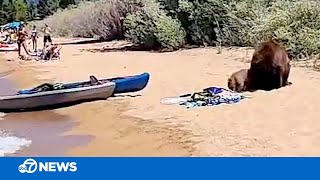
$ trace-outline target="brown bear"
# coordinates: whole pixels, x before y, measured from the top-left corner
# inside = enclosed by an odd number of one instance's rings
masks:
[[[246,91],[247,89],[247,83],[248,69],[242,69],[232,74],[228,80],[228,88],[233,91],[239,92]]]
[[[248,72],[248,84],[250,91],[259,90],[270,90],[280,88],[287,85],[292,84],[288,82],[288,79],[290,71],[290,60],[286,51],[281,45],[273,40],[269,40],[260,44],[255,50],[251,62],[250,68]]]

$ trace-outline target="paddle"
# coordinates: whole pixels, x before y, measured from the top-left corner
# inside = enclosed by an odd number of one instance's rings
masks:
[[[177,97],[169,97],[161,99],[160,103],[163,104],[168,105],[175,104],[179,104],[189,101],[187,100],[191,100],[191,94],[185,94],[181,95]]]

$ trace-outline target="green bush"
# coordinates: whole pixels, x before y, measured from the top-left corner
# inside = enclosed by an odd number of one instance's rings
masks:
[[[53,29],[55,34],[58,36],[87,37],[92,37],[96,36],[106,40],[119,39],[124,37],[123,24],[123,20],[128,13],[136,11],[136,9],[140,7],[140,2],[143,2],[143,0],[137,0],[134,2],[131,0],[99,0],[97,1],[86,1],[82,2],[78,5],[64,10],[60,10],[53,15],[36,24],[42,25],[43,27],[43,23],[49,24]]]
[[[228,6],[231,8],[228,21],[234,29],[228,28],[222,32],[222,37],[230,37],[223,39],[223,44],[254,46],[258,43],[266,40],[270,38],[274,38],[277,39],[284,44],[289,51],[297,58],[304,58],[319,54],[320,52],[320,3],[316,1],[306,0],[299,1],[279,0],[266,2],[264,1],[257,1],[253,2],[250,0],[235,3],[233,6]]]
[[[181,47],[185,45],[185,32],[178,20],[172,18],[166,14],[164,10],[160,9],[160,5],[152,0],[149,0],[145,6],[138,11],[129,14],[126,18],[124,22],[125,32],[125,36],[130,40],[135,43],[143,46],[148,49],[155,48],[163,48],[169,50],[176,50]]]
[[[320,2],[313,0],[224,0],[114,0],[98,0],[80,3],[76,8],[71,8],[58,12],[52,16],[44,20],[54,28],[56,34],[60,36],[65,36],[88,37],[98,36],[104,39],[117,39],[125,37],[129,40],[137,44],[150,48],[158,47],[174,50],[185,45],[185,43],[199,45],[244,46],[254,46],[258,43],[272,37],[282,42],[293,55],[298,58],[304,58],[320,54]]]
[[[172,17],[178,18],[181,22],[182,26],[186,29],[188,43],[200,45],[205,44],[212,45],[235,46],[254,46],[260,42],[273,38],[277,39],[284,44],[292,52],[295,57],[304,58],[310,56],[320,54],[320,9],[318,1],[310,0],[295,1],[285,0],[227,0],[223,1],[215,0],[159,0],[164,7]]]
[[[187,39],[188,43],[199,45],[217,45],[217,40],[216,33],[223,25],[226,18],[227,11],[226,4],[229,1],[209,0],[200,0],[196,1],[190,0],[159,0],[164,7],[169,13],[168,14],[173,17],[179,19],[183,27],[187,33]]]
[[[241,1],[231,1],[227,6],[227,20],[225,20],[224,26],[217,33],[217,37],[219,42],[223,45],[232,46],[230,45],[237,46],[252,46],[257,42],[257,38],[255,32],[261,26],[259,25],[263,23],[265,15],[267,14],[267,9],[269,5],[269,2],[264,0],[245,0]]]
[[[271,36],[275,37],[284,43],[291,51],[295,56],[303,58],[310,56],[315,55],[320,53],[320,3],[316,1],[305,0],[292,2],[293,1],[284,0],[273,3],[269,9],[269,13],[266,17],[266,24],[260,29],[256,32],[258,36]]]

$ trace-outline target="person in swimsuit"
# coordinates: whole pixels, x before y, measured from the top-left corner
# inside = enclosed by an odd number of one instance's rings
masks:
[[[23,47],[27,55],[30,55],[27,49],[26,38],[27,40],[28,33],[27,33],[25,28],[24,25],[21,25],[17,33],[17,38],[18,52],[18,56],[21,57],[21,46]]]
[[[44,48],[47,42],[49,42],[52,46],[51,31],[52,31],[50,27],[47,25],[49,24],[45,24],[45,26],[42,30],[44,33]]]
[[[36,52],[37,52],[37,45],[38,33],[36,27],[37,26],[33,26],[33,27],[32,31],[31,36],[33,47],[33,51]]]

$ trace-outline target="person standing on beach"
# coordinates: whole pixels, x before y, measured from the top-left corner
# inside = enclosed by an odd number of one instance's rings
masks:
[[[52,45],[51,33],[52,31],[50,27],[49,28],[48,24],[45,24],[45,26],[42,30],[44,34],[44,47],[43,45],[44,49],[47,42],[48,42]]]
[[[33,47],[33,51],[36,52],[37,52],[37,45],[38,33],[35,25],[34,24],[32,31],[31,36]]]
[[[24,26],[26,25],[22,24],[19,28],[17,32],[17,39],[18,51],[18,55],[20,59],[21,57],[21,46],[23,47],[27,55],[30,55],[27,49],[26,39],[27,39],[28,34]]]

